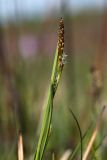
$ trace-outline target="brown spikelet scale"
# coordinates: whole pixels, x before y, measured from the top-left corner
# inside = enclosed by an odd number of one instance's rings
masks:
[[[58,62],[60,67],[62,68],[63,66],[62,58],[64,47],[64,23],[63,18],[60,18],[59,24],[58,37]]]

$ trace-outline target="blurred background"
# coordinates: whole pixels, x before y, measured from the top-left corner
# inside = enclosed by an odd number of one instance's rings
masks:
[[[44,159],[51,159],[53,152],[55,155],[55,159],[59,159],[67,149],[73,150],[80,140],[77,126],[68,108],[72,108],[80,124],[82,132],[86,131],[91,122],[95,120],[96,116],[100,111],[102,106],[106,104],[107,88],[106,60],[107,58],[107,19],[106,0],[26,0],[0,0],[0,160],[12,160],[17,159],[17,140],[19,131],[21,130],[23,136],[24,146],[24,151],[25,159],[29,160],[33,158],[34,153],[38,139],[39,133],[39,124],[41,117],[42,109],[49,84],[54,56],[57,42],[58,23],[59,17],[64,17],[65,29],[65,47],[64,52],[68,55],[67,60],[57,94],[56,94],[54,103],[53,122],[52,131],[46,153]],[[107,154],[105,151],[107,148],[107,140],[105,140],[104,146],[103,143],[99,154],[102,160],[107,159]],[[107,133],[106,123],[106,114],[104,120],[98,141]]]

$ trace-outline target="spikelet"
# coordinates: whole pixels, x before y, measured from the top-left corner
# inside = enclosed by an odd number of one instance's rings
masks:
[[[63,62],[63,58],[64,44],[64,23],[63,18],[60,18],[59,24],[58,37],[58,63],[61,69],[62,69],[64,64]]]
[[[64,22],[63,18],[60,18],[59,22],[58,37],[58,42],[57,49],[58,53],[57,60],[58,64],[57,62],[57,69],[55,70],[57,70],[55,74],[55,80],[54,78],[53,89],[55,94],[57,87],[60,80],[64,64],[66,63],[66,55],[64,53]]]

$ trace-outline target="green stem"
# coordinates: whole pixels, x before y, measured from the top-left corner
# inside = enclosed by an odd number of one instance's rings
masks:
[[[35,154],[34,160],[42,160],[43,158],[44,153],[46,148],[47,142],[49,135],[50,128],[52,119],[53,105],[53,100],[58,86],[59,82],[60,79],[58,79],[57,83],[56,81],[56,77],[59,77],[57,76],[61,77],[61,73],[63,72],[58,72],[58,47],[57,47],[55,55],[53,67],[52,72],[51,80],[49,89],[47,97],[46,105],[45,106],[43,115],[42,124],[41,128],[40,135],[37,147]],[[55,89],[54,87],[55,85]]]

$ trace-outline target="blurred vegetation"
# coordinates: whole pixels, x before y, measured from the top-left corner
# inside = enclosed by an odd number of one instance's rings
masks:
[[[57,41],[57,19],[49,17],[43,21],[38,19],[37,21],[34,19],[17,23],[10,23],[2,25],[3,30],[4,42],[3,40],[5,50],[3,51],[5,55],[4,58],[5,63],[1,63],[4,59],[0,57],[1,61],[0,64],[1,68],[0,73],[0,143],[0,159],[4,159],[9,160],[16,159],[18,131],[21,129],[24,143],[24,153],[26,159],[32,159],[35,147],[37,143],[39,134],[39,124],[45,97],[47,91],[50,78],[53,61],[53,59]],[[51,159],[53,152],[55,155],[55,159],[60,159],[61,155],[68,149],[73,150],[80,141],[78,129],[69,111],[68,107],[72,108],[79,122],[82,132],[84,133],[89,125],[96,120],[96,112],[94,115],[94,109],[99,113],[103,104],[106,103],[107,87],[106,82],[107,78],[106,71],[106,49],[103,60],[103,72],[104,70],[103,79],[104,83],[102,93],[98,105],[93,104],[93,99],[91,94],[92,76],[90,72],[90,68],[93,64],[95,60],[95,56],[99,46],[99,42],[102,30],[102,25],[103,13],[93,11],[91,12],[83,12],[73,16],[65,17],[65,21],[69,20],[69,24],[73,30],[71,36],[73,43],[71,48],[65,52],[68,56],[61,82],[58,89],[55,99],[53,115],[53,124],[52,131],[46,154],[44,159]],[[23,56],[18,47],[18,43],[21,36],[27,34],[33,34],[38,40],[38,49],[34,55]],[[95,143],[98,143],[107,132],[106,125],[106,116],[105,114],[104,122],[101,127],[100,132]],[[98,151],[99,151],[98,155],[103,160],[107,158],[106,150],[107,146],[107,141],[105,138],[105,142]],[[70,31],[66,30],[68,24],[65,23],[65,36]],[[11,80],[7,85],[7,77]],[[74,77],[75,81],[72,81],[72,73]],[[67,35],[65,41],[65,46],[67,41]],[[51,39],[54,34],[54,40]],[[74,66],[72,71],[72,62]],[[74,95],[72,91],[76,91]],[[14,85],[14,90],[11,89]],[[51,45],[52,48],[48,50]],[[73,59],[71,58],[73,53]],[[48,41],[46,38],[47,35]]]

